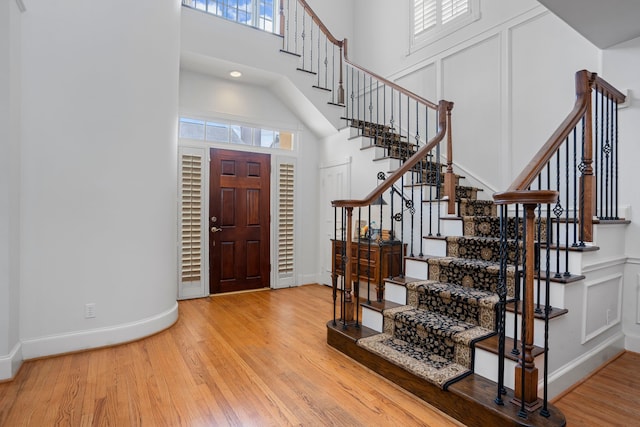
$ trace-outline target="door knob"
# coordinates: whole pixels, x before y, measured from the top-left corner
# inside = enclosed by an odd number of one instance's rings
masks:
[[[219,228],[214,226],[214,227],[211,228],[211,232],[214,233],[222,231],[222,228]]]

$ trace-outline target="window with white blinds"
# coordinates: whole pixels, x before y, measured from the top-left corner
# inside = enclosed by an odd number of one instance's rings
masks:
[[[472,7],[477,8],[478,0],[414,0],[413,21],[413,35],[416,36],[429,32],[440,32],[449,24],[463,17],[470,17],[476,20],[478,13],[471,17]]]
[[[446,24],[454,19],[467,13],[469,9],[469,0],[442,0],[442,23]]]
[[[202,263],[203,253],[202,241],[203,229],[203,156],[198,154],[181,153],[180,158],[180,279],[181,283],[202,281],[203,267]]]
[[[278,276],[292,275],[294,271],[294,164],[290,163],[280,163],[278,170]]]
[[[431,28],[436,25],[436,0],[414,0],[414,34],[418,34]]]

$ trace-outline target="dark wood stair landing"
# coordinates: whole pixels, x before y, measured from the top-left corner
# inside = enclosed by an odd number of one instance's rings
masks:
[[[334,326],[331,320],[327,324],[327,343],[339,351],[413,394],[443,412],[469,426],[565,426],[566,422],[563,414],[552,405],[548,404],[549,418],[541,416],[538,411],[528,414],[527,418],[518,417],[519,407],[509,402],[513,395],[513,391],[509,390],[507,395],[502,397],[505,403],[502,407],[494,403],[497,385],[493,382],[479,376],[472,374],[449,386],[446,391],[378,356],[357,345],[356,341],[360,338],[378,333],[364,326],[355,327],[351,325],[344,328],[340,321]]]

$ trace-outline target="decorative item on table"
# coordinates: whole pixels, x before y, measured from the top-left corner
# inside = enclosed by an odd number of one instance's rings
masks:
[[[383,229],[381,232],[381,240],[386,241],[388,241],[393,240],[393,236],[390,229]]]

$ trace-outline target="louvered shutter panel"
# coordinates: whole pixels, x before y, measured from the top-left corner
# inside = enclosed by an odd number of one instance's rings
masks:
[[[179,154],[180,163],[179,172],[179,195],[180,199],[179,226],[179,275],[180,282],[179,297],[186,298],[204,295],[204,266],[203,262],[204,252],[204,205],[203,200],[204,170],[203,166],[204,156],[202,150],[198,149],[181,148]]]
[[[437,4],[436,0],[414,0],[414,34],[418,34],[436,25],[436,8]]]
[[[278,192],[279,196],[278,205],[278,274],[279,278],[293,276],[294,270],[294,164],[290,163],[280,163],[278,177]]]
[[[460,16],[461,16],[468,12],[469,8],[469,0],[442,0],[442,23],[445,24]]]

